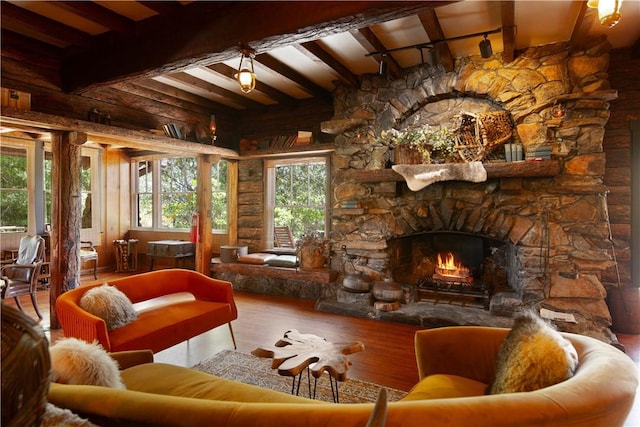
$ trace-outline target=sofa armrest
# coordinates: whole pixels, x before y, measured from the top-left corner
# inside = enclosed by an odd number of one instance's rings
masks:
[[[498,351],[509,329],[474,326],[457,326],[422,330],[417,332],[415,336],[415,348],[418,371],[420,379],[433,374],[442,374],[457,375],[487,384],[494,377]]]
[[[120,370],[123,370],[134,366],[143,364],[147,363],[151,363],[154,361],[153,352],[150,350],[132,350],[128,351],[124,351],[116,352],[109,353],[110,357],[114,359],[118,363]]]
[[[75,297],[72,293],[79,291],[80,287],[62,294],[57,298],[55,307],[58,319],[64,331],[65,337],[73,337],[81,339],[91,343],[97,341],[106,351],[110,351],[111,347],[106,322],[102,319],[87,312],[80,307],[75,301]]]
[[[237,318],[237,308],[235,302],[233,291],[233,287],[230,282],[217,279],[202,275],[202,276],[190,281],[187,286],[187,290],[193,294],[196,299],[203,300],[228,303],[231,307],[231,310],[234,318]]]

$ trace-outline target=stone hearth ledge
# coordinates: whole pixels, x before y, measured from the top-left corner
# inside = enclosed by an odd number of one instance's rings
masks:
[[[483,182],[487,180],[487,173],[482,163],[477,161],[476,162],[462,163],[434,164],[423,164],[411,165],[407,164],[393,165],[392,169],[403,176],[410,190],[414,191],[418,191],[436,182],[442,181],[457,180],[473,182]]]

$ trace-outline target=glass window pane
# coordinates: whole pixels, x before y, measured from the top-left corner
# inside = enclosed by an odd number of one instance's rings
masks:
[[[0,145],[0,231],[9,232],[23,232],[27,230],[28,224],[28,199],[27,176],[27,154],[26,149],[16,148]]]
[[[153,226],[153,199],[151,194],[138,194],[138,204],[137,208],[138,214],[138,219],[137,223],[139,227],[145,227],[149,228]]]
[[[302,160],[297,163],[289,163],[285,165],[275,165],[275,197],[274,226],[289,226],[297,239],[307,234],[325,231],[326,180],[326,162]]]
[[[196,197],[195,193],[175,193],[171,194],[163,194],[161,198],[162,212],[161,211],[162,222],[161,226],[164,228],[178,229],[183,228],[185,229],[191,227],[191,217],[196,208]]]

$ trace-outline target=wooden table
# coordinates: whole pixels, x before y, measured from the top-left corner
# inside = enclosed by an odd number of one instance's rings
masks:
[[[321,337],[310,334],[303,334],[293,329],[286,332],[283,338],[276,342],[274,346],[263,348],[258,348],[252,351],[253,355],[261,357],[273,357],[272,369],[277,369],[280,375],[293,377],[291,393],[299,394],[300,382],[303,371],[307,370],[307,377],[310,373],[315,377],[313,395],[309,380],[309,396],[314,398],[317,380],[326,370],[329,375],[334,403],[339,403],[338,381],[345,381],[347,377],[347,371],[352,362],[345,356],[364,350],[364,343],[357,341],[346,343],[332,343]]]

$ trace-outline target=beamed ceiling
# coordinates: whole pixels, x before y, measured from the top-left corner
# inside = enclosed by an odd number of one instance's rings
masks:
[[[623,4],[621,22],[611,30],[598,24],[596,11],[587,7],[586,1],[478,1],[366,2],[335,1],[309,2],[110,1],[11,1],[1,2],[2,56],[20,58],[20,51],[43,52],[42,62],[45,69],[48,61],[59,61],[62,71],[58,83],[64,92],[124,106],[134,106],[142,97],[157,103],[201,111],[234,113],[267,111],[274,106],[294,106],[311,99],[329,102],[337,81],[357,87],[361,75],[379,72],[380,61],[384,59],[389,76],[396,77],[405,69],[427,60],[428,50],[412,49],[396,50],[384,56],[371,53],[502,29],[488,36],[495,52],[509,62],[527,47],[564,41],[579,45],[591,37],[605,33],[614,47],[633,46],[640,36],[640,1],[626,0]],[[238,48],[242,43],[255,50],[256,89],[248,94],[242,93],[233,77],[240,60]],[[479,54],[478,44],[482,37],[472,37],[436,44],[442,66],[451,70],[455,58]]]

